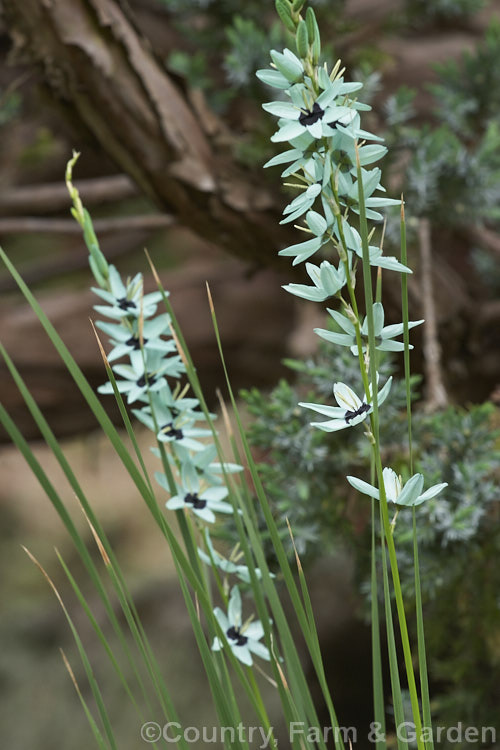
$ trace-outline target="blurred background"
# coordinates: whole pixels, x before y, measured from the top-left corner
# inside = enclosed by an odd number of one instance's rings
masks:
[[[0,239],[94,387],[105,381],[103,366],[89,322],[93,305],[86,248],[70,213],[63,172],[73,149],[81,152],[74,179],[93,218],[103,251],[123,274],[145,272],[147,290],[155,287],[143,252],[146,246],[170,295],[210,402],[223,382],[206,300],[205,281],[210,283],[234,387],[244,389],[256,454],[262,460],[277,513],[292,517],[319,611],[319,626],[338,710],[344,724],[370,723],[369,632],[365,624],[366,516],[364,504],[331,487],[361,457],[356,440],[341,446],[322,437],[308,442],[307,418],[296,416],[295,404],[305,389],[329,394],[335,374],[350,367],[318,347],[312,328],[326,323],[316,308],[283,292],[280,287],[302,274],[276,255],[295,231],[277,224],[288,197],[276,171],[261,168],[274,153],[273,124],[260,105],[276,95],[256,80],[255,70],[268,64],[268,50],[294,44],[276,21],[272,2],[260,0],[53,0],[3,0],[0,5]],[[372,104],[365,128],[383,135],[390,149],[382,178],[392,197],[405,193],[411,267],[410,318],[427,318],[426,333],[415,331],[412,367],[419,376],[421,461],[429,474],[440,474],[456,488],[424,517],[423,559],[435,710],[441,722],[500,725],[500,527],[499,523],[500,277],[500,0],[315,0],[327,60],[343,59],[348,78],[365,82],[362,100]],[[77,575],[81,569],[60,522],[19,455],[2,432],[0,449],[1,587],[0,719],[2,747],[82,750],[92,737],[58,649],[74,656],[71,637],[53,594],[19,545],[29,547],[71,600],[54,552],[56,546]],[[197,724],[211,715],[186,615],[165,547],[84,403],[7,272],[0,270],[0,336],[68,454],[77,474],[113,540],[156,648],[178,687],[181,712],[196,710]],[[78,518],[80,512],[4,367],[0,368],[1,399]],[[98,647],[86,633],[125,749],[141,746],[136,719],[123,712],[123,697],[106,669]],[[400,290],[388,273],[383,291],[387,322],[399,322]],[[399,236],[398,210],[386,220],[385,253],[397,254]],[[387,434],[393,456],[401,455],[397,398]],[[151,436],[138,432],[146,457]],[[88,627],[75,606],[75,618],[85,634]],[[109,414],[119,422],[109,398]]]

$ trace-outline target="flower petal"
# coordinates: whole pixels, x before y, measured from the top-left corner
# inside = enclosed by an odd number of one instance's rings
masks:
[[[367,495],[375,499],[379,500],[379,490],[366,482],[355,477],[351,476],[347,476],[346,478],[349,483],[356,489],[363,494]]]
[[[398,502],[398,496],[401,491],[401,483],[397,474],[393,469],[386,467],[382,471],[385,491],[386,495],[386,499],[394,503]]]
[[[230,597],[228,608],[228,619],[231,626],[240,627],[242,623],[242,608],[241,595],[238,586],[233,586]]]
[[[312,403],[303,402],[299,402],[299,406],[310,409],[325,416],[327,416],[344,420],[345,410],[344,408],[331,406]]]
[[[408,480],[396,501],[398,505],[408,506],[412,506],[420,495],[423,487],[424,479],[422,474],[417,473]]]
[[[263,637],[264,633],[264,629],[262,624],[260,620],[251,622],[244,630],[243,634],[250,639],[255,640],[259,640]]]
[[[247,644],[248,649],[256,655],[265,660],[270,662],[270,653],[268,648],[263,644],[257,641],[250,639]]]
[[[339,382],[334,384],[333,391],[338,404],[342,408],[349,411],[357,411],[362,404],[362,402],[350,387],[343,383]]]
[[[414,504],[414,505],[418,505],[429,499],[436,496],[438,494],[449,485],[446,482],[444,483],[437,484],[431,487],[418,497]]]

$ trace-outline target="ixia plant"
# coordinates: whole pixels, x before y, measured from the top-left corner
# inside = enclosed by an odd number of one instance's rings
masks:
[[[326,709],[332,729],[340,730],[322,660],[311,601],[298,555],[296,571],[292,571],[285,546],[269,505],[243,429],[229,378],[227,382],[235,429],[221,404],[232,455],[224,454],[193,363],[170,301],[154,268],[158,290],[145,294],[142,274],[126,279],[106,260],[93,229],[92,220],[71,180],[77,154],[67,167],[66,181],[73,205],[72,214],[82,229],[99,300],[95,325],[108,379],[98,390],[116,398],[132,450],[127,447],[53,327],[5,254],[1,256],[37,315],[115,449],[171,551],[218,722],[224,727],[238,727],[243,722],[239,696],[243,693],[274,748],[278,745],[258,674],[263,674],[278,694],[284,723],[304,728],[300,737],[289,737],[292,747],[326,749],[328,743],[317,730],[319,709]],[[369,108],[357,98],[362,85],[348,80],[339,60],[330,70],[321,60],[321,37],[312,7],[304,11],[305,0],[276,0],[277,12],[292,36],[295,50],[271,51],[272,66],[256,73],[267,88],[277,90],[277,99],[262,106],[278,120],[272,142],[287,146],[265,166],[287,165],[282,173],[294,195],[284,210],[283,224],[294,222],[303,239],[279,252],[297,265],[305,262],[312,285],[291,283],[284,288],[296,296],[330,305],[328,311],[338,330],[317,329],[318,335],[332,344],[347,348],[359,364],[362,392],[332,376],[332,402],[300,404],[328,419],[310,424],[326,432],[353,429],[363,430],[371,449],[372,484],[350,476],[343,479],[372,499],[372,598],[374,719],[379,729],[376,748],[387,746],[385,731],[388,700],[383,688],[378,580],[383,588],[393,711],[398,728],[406,721],[393,615],[397,618],[415,733],[412,737],[396,732],[398,747],[406,747],[415,740],[419,749],[433,747],[418,569],[417,506],[444,489],[444,482],[423,491],[424,477],[412,472],[409,369],[409,330],[423,321],[408,321],[406,277],[411,271],[406,262],[403,204],[401,258],[383,254],[380,236],[381,209],[401,203],[386,196],[377,162],[387,153],[379,137],[363,129],[360,116]],[[1,353],[46,441],[54,453],[87,518],[105,568],[95,565],[63,502],[4,408],[0,406],[0,419],[30,465],[65,524],[102,601],[117,640],[111,644],[63,560],[63,567],[138,717],[177,723],[181,720],[174,699],[175,685],[169,684],[154,653],[109,540],[55,438],[4,348]],[[391,378],[383,380],[378,367],[379,351],[404,352],[409,428],[408,477],[404,480],[382,464],[378,411],[391,396]],[[413,513],[418,629],[417,651],[411,650],[393,533],[396,517],[390,519],[389,502],[399,511]],[[58,592],[58,598],[70,623],[97,707],[96,717],[75,682],[98,747],[115,748],[116,742],[105,701],[76,628]],[[402,278],[403,322],[386,326],[382,299],[381,269]],[[287,596],[321,689],[321,707],[313,698],[282,600]],[[157,472],[150,478],[135,435],[131,415],[151,431],[153,450],[159,461]],[[217,540],[218,519],[231,515],[234,538],[224,550]],[[103,578],[111,583],[125,617],[118,619]],[[209,292],[210,311],[223,364],[224,359],[214,306]],[[132,678],[127,678],[119,667],[118,651],[130,662]],[[270,542],[279,567],[274,573],[269,569],[266,552]],[[341,731],[332,731],[336,750],[345,748]],[[248,748],[248,740],[237,735],[230,748]],[[377,538],[376,514],[380,514],[381,534]],[[102,334],[109,342],[108,348],[99,341]],[[177,746],[188,746],[182,734]],[[414,671],[418,662],[419,686]],[[127,647],[131,635],[135,649]],[[377,272],[375,291],[372,270]],[[156,706],[157,716],[147,715]]]
[[[391,570],[413,718],[417,731],[417,747],[425,747],[425,731],[431,723],[425,656],[425,646],[419,584],[416,507],[448,486],[443,482],[423,492],[424,476],[412,473],[409,350],[409,330],[424,321],[408,321],[407,274],[412,272],[407,264],[403,201],[387,198],[377,163],[387,152],[377,136],[361,127],[361,114],[369,107],[357,99],[360,84],[346,80],[339,60],[331,70],[321,62],[321,41],[313,9],[309,7],[302,17],[304,2],[277,0],[276,5],[284,24],[295,34],[295,50],[271,51],[272,69],[258,71],[257,75],[266,85],[279,91],[278,100],[264,104],[264,109],[277,117],[277,130],[270,140],[287,144],[287,149],[270,160],[265,166],[287,165],[282,174],[287,186],[297,194],[284,209],[282,223],[294,222],[307,239],[280,251],[280,255],[292,258],[293,266],[319,255],[316,265],[309,261],[305,268],[314,285],[290,284],[284,287],[289,293],[314,301],[336,300],[337,308],[328,310],[338,330],[315,329],[319,336],[334,344],[348,347],[358,360],[364,393],[358,396],[348,384],[335,382],[332,388],[336,404],[302,403],[304,407],[329,418],[311,426],[330,432],[363,426],[372,449],[371,464],[375,486],[354,477],[347,477],[352,486],[378,502],[382,531],[382,557],[385,575],[387,553]],[[379,429],[379,409],[390,394],[391,379],[380,387],[377,364],[379,351],[404,351],[407,392],[409,463],[409,480],[404,484],[391,468],[383,468]],[[413,508],[420,679],[420,695],[417,689],[393,534],[396,517],[390,522],[388,502]],[[375,290],[371,266],[401,275],[403,322],[385,327],[380,269]],[[382,252],[382,232],[376,242],[377,225],[383,219],[378,209],[401,204],[401,258],[387,257]],[[388,581],[383,580],[395,716],[397,721],[404,718],[397,664]],[[372,626],[374,630],[373,676],[377,719],[384,720],[377,696],[381,691],[381,676],[379,670],[376,574],[374,561],[372,580]],[[363,318],[359,311],[361,306],[367,312]],[[372,523],[376,512],[372,503]],[[362,293],[356,290],[362,280]],[[393,340],[402,334],[403,342]]]

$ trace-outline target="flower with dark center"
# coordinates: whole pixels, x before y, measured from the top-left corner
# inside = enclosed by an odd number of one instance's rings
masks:
[[[260,621],[250,621],[242,628],[242,605],[241,596],[238,586],[233,586],[229,600],[227,614],[218,607],[214,609],[214,614],[225,638],[214,637],[212,650],[217,651],[229,646],[234,655],[243,663],[249,666],[253,665],[253,654],[265,660],[270,661],[270,653],[267,647],[260,642],[264,634],[264,627]]]
[[[235,646],[242,646],[246,645],[248,641],[247,637],[241,634],[240,628],[233,626],[231,626],[226,632],[227,637],[235,642]]]
[[[179,440],[183,439],[183,433],[182,429],[178,429],[173,426],[173,423],[168,423],[160,429],[160,433],[167,437],[169,437],[175,440]]]
[[[126,346],[130,347],[136,351],[140,349],[141,345],[141,341],[139,337],[135,336],[131,336],[125,343]],[[144,347],[145,347],[148,341],[148,339],[147,338],[143,338],[142,342]]]
[[[123,297],[123,298],[118,299],[117,298],[116,303],[120,309],[126,311],[130,309],[136,310],[136,305],[133,301],[126,299],[128,298]]]
[[[313,106],[312,110],[308,110],[302,111],[299,116],[299,123],[303,126],[312,125],[318,121],[321,120],[324,114],[324,110],[316,101]]]
[[[348,425],[352,420],[366,412],[370,411],[370,406],[366,403],[362,403],[358,409],[354,410],[348,410],[345,412],[344,419]]]
[[[395,337],[402,335],[404,331],[403,323],[384,326],[384,319],[385,315],[382,303],[376,302],[372,306],[373,315],[374,335],[377,349],[384,351],[404,351],[404,342],[394,341]],[[320,337],[337,345],[349,347],[354,355],[358,356],[358,339],[355,326],[351,319],[339,311],[328,309],[328,312],[342,330],[342,333],[319,328],[313,329]],[[368,319],[366,316],[360,330],[363,352],[365,352],[368,344]],[[412,329],[423,322],[422,320],[408,322],[408,329]]]
[[[274,142],[291,142],[295,147],[294,139],[307,133],[315,140],[333,135],[338,126],[347,127],[354,123],[355,128],[359,123],[359,116],[354,107],[345,105],[353,102],[342,96],[352,84],[345,84],[340,78],[333,82],[326,76],[321,85],[322,90],[313,103],[310,98],[311,94],[306,85],[301,84],[291,87],[288,93],[291,101],[268,102],[262,105],[264,109],[279,118],[278,122],[279,130],[270,138]],[[306,148],[310,143],[305,142]]]
[[[299,405],[331,418],[327,421],[310,423],[314,426],[328,432],[333,432],[357,425],[365,420],[367,415],[373,411],[373,404],[360,399],[350,387],[343,383],[335,383],[333,389],[338,406],[333,406],[310,403],[300,403]],[[392,381],[391,376],[378,393],[378,406],[382,404],[388,396]],[[371,384],[369,384],[369,396],[367,400],[371,402],[373,398]]]
[[[400,475],[398,475],[391,468],[385,467],[382,472],[382,475],[386,498],[386,500],[398,505],[414,507],[437,495],[448,486],[446,482],[434,485],[423,493],[424,478],[422,474],[418,473],[414,475],[404,484]],[[352,476],[347,476],[348,482],[356,489],[362,493],[377,500],[380,499],[380,490],[364,481]]]
[[[142,317],[145,322],[156,313],[157,304],[162,300],[162,292],[156,292],[143,295],[143,279],[141,274],[137,274],[133,279],[124,282],[115,267],[111,265],[109,267],[108,288],[93,288],[93,291],[107,304],[95,306],[96,310],[107,317],[116,319],[129,318],[129,319]]]
[[[196,475],[188,477],[183,471],[182,480],[182,486],[178,488],[180,492],[170,498],[166,503],[167,509],[172,510],[189,509],[196,515],[208,523],[213,523],[216,518],[215,513],[219,512],[232,515],[233,507],[229,502],[224,502],[224,498],[228,496],[228,491],[226,487],[208,487],[203,490]],[[170,492],[168,483],[164,474],[157,473],[155,476],[160,485]]]
[[[199,498],[198,493],[194,492],[195,493],[187,493],[184,498],[184,502],[193,506],[194,509],[199,510],[205,508],[207,504],[207,500]]]
[[[157,376],[151,373],[145,373],[137,379],[136,384],[139,388],[143,388],[147,385],[150,386],[154,384]]]
[[[98,321],[96,326],[108,335],[114,347],[108,356],[108,361],[112,362],[125,356],[129,356],[133,353],[140,352],[142,339],[144,352],[158,355],[157,361],[160,365],[161,358],[172,353],[177,353],[176,345],[172,338],[162,338],[170,335],[170,316],[166,313],[149,320],[144,320],[139,323],[138,319],[133,320],[129,317],[125,326],[121,318],[119,322],[110,322]],[[139,363],[143,360],[141,355]],[[151,367],[148,369],[157,369]]]

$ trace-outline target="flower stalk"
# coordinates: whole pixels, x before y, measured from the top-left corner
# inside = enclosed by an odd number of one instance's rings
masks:
[[[380,350],[404,351],[409,431],[410,469],[412,473],[409,373],[409,330],[422,322],[408,320],[407,276],[412,270],[407,266],[404,214],[402,203],[402,245],[401,260],[383,255],[381,239],[379,248],[370,244],[375,228],[369,231],[368,220],[379,222],[383,218],[378,209],[400,203],[377,193],[386,192],[380,183],[381,169],[367,167],[382,158],[386,152],[378,137],[362,129],[359,113],[369,108],[350,95],[361,88],[358,84],[345,82],[339,60],[330,74],[319,62],[321,46],[313,9],[307,8],[306,21],[284,0],[278,0],[280,16],[288,6],[287,29],[294,25],[297,55],[288,49],[281,53],[271,52],[275,71],[258,71],[257,75],[268,86],[278,88],[286,101],[265,103],[264,109],[278,117],[278,130],[270,140],[279,143],[289,142],[290,149],[272,159],[265,166],[292,163],[283,173],[283,177],[293,177],[299,185],[304,177],[309,186],[284,209],[285,223],[305,215],[306,229],[314,237],[280,251],[280,255],[292,257],[295,265],[320,254],[320,264],[307,263],[306,269],[314,284],[314,288],[292,284],[284,287],[287,291],[300,297],[320,302],[332,297],[340,301],[342,311],[328,310],[341,332],[316,329],[318,335],[330,342],[349,347],[358,360],[364,395],[360,399],[347,384],[334,384],[334,393],[338,406],[306,403],[300,405],[331,418],[326,422],[311,422],[312,426],[328,431],[348,428],[363,424],[371,447],[372,465],[377,481],[377,489],[354,477],[348,478],[353,486],[379,501],[383,535],[382,554],[388,553],[418,750],[424,750],[421,714],[393,533],[400,507],[405,504],[415,506],[441,491],[446,485],[437,485],[422,493],[424,477],[414,474],[404,487],[391,469],[383,469],[380,439],[380,408],[389,392],[390,380],[379,390],[378,359]],[[402,275],[403,303],[403,323],[385,327],[382,303],[381,268]],[[361,259],[365,320],[361,320],[356,292],[357,260]],[[388,497],[398,505],[393,521],[389,520]],[[378,267],[376,300],[373,294],[372,267]],[[386,615],[391,608],[389,591],[385,585]],[[377,640],[374,635],[374,665],[378,659]],[[331,247],[336,250],[339,266],[334,266]],[[391,664],[395,657],[394,645],[389,644]],[[374,702],[380,716],[380,698]],[[419,634],[419,650],[425,646]],[[403,333],[403,342],[393,340]],[[421,673],[426,663],[420,657]],[[426,710],[425,721],[430,720],[430,713]],[[341,294],[345,285],[347,300]],[[424,630],[419,618],[419,632]],[[423,696],[428,707],[428,693]],[[394,683],[399,692],[399,681]]]

